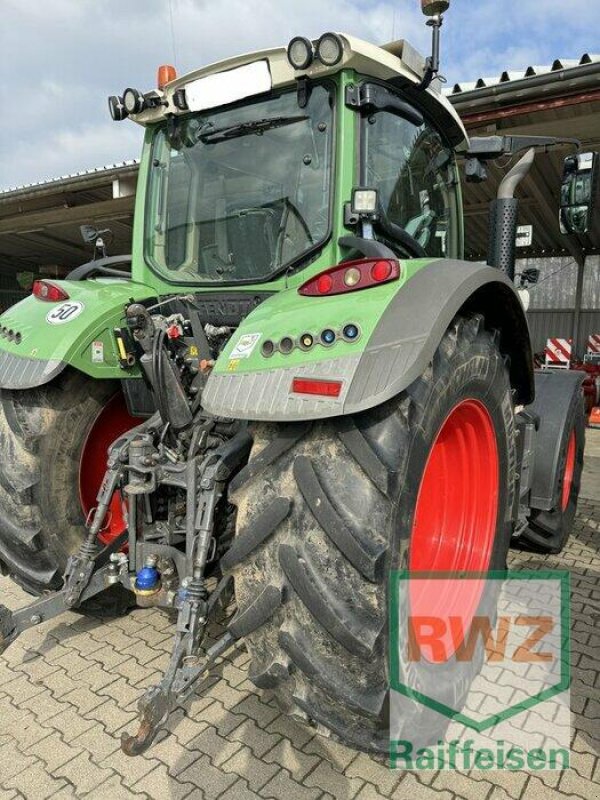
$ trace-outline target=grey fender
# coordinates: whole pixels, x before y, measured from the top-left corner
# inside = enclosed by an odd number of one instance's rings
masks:
[[[548,511],[557,508],[562,483],[561,466],[561,453],[566,452],[568,431],[572,430],[573,419],[577,411],[577,404],[583,404],[583,397],[581,389],[585,374],[579,371],[561,370],[543,370],[535,372],[536,397],[535,402],[526,409],[537,417],[538,423],[535,444],[534,466],[532,480],[530,502],[531,507],[540,510]]]
[[[508,363],[515,402],[526,405],[534,399],[533,363],[529,331],[524,311],[512,283],[497,269],[473,263],[440,259],[423,268],[400,289],[383,313],[363,352],[342,358],[331,358],[283,369],[267,369],[244,374],[214,374],[210,376],[203,397],[203,406],[211,413],[243,419],[281,421],[306,420],[353,414],[379,405],[403,391],[427,369],[445,332],[458,313],[479,312],[485,316],[487,326],[499,330],[499,346]],[[289,390],[294,377],[341,380],[343,388],[338,398],[294,395]]]
[[[508,360],[511,383],[517,403],[526,405],[534,400],[533,360],[529,330],[524,310],[512,283],[502,272],[487,266],[462,261],[440,260],[419,271],[396,296],[388,306],[370,339],[353,378],[346,399],[344,413],[353,413],[382,403],[401,392],[422,374],[430,363],[445,332],[458,312],[481,312],[486,320],[486,327],[499,330],[499,347]]]

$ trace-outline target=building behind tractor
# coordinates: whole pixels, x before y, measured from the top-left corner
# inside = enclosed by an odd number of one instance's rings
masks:
[[[534,373],[526,316],[513,285],[518,204],[514,192],[533,162],[536,147],[578,146],[548,137],[468,138],[457,114],[438,91],[440,29],[449,0],[421,0],[433,34],[432,55],[425,61],[403,40],[380,48],[337,32],[221,62],[178,78],[171,67],[160,68],[158,88],[147,93],[131,88],[108,100],[114,120],[129,118],[145,128],[131,256],[98,257],[60,281],[37,280],[31,296],[0,316],[0,561],[3,570],[36,598],[25,610],[0,612],[0,646],[3,650],[23,631],[66,610],[103,602],[118,610],[137,604],[178,611],[172,657],[164,678],[140,700],[140,730],[121,745],[131,755],[147,749],[175,703],[189,696],[217,658],[242,639],[251,655],[250,678],[257,686],[270,689],[283,707],[362,750],[387,750],[389,733],[388,578],[391,570],[468,575],[504,569],[510,541],[520,537],[546,554],[563,549],[574,521],[585,435],[580,375],[569,371]],[[464,261],[460,169],[469,180],[484,181],[488,162],[508,157],[514,161],[491,208],[488,266]],[[561,216],[566,232],[597,224],[599,158],[568,158]],[[427,709],[407,699],[400,724],[428,742],[440,735]],[[476,668],[476,659],[443,672],[448,699],[460,707]],[[221,639],[206,648],[206,626],[234,593],[237,609]],[[407,685],[440,682],[434,665],[402,667]]]

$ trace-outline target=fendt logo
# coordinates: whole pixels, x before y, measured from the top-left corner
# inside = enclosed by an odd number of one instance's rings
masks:
[[[477,769],[515,769],[526,765],[533,769],[560,769],[569,763],[569,577],[567,572],[506,572],[475,575],[396,573],[392,576],[390,612],[391,717],[390,738],[392,767],[407,768],[460,768],[459,753]],[[485,744],[486,758],[476,757]],[[557,708],[540,707],[551,701]]]

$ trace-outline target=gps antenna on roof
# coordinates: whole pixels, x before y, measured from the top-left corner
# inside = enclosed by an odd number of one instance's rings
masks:
[[[425,71],[423,79],[419,87],[420,90],[426,90],[430,85],[439,72],[440,64],[440,30],[443,23],[443,13],[448,10],[450,4],[450,0],[421,0],[422,13],[430,18],[426,24],[432,28],[432,52],[431,56],[427,58]]]

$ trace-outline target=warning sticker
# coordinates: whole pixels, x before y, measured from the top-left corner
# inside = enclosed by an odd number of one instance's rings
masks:
[[[243,334],[233,349],[229,356],[232,360],[249,357],[254,349],[262,334],[260,333]]]
[[[93,363],[104,363],[104,345],[102,341],[93,341],[91,348],[91,359]]]

